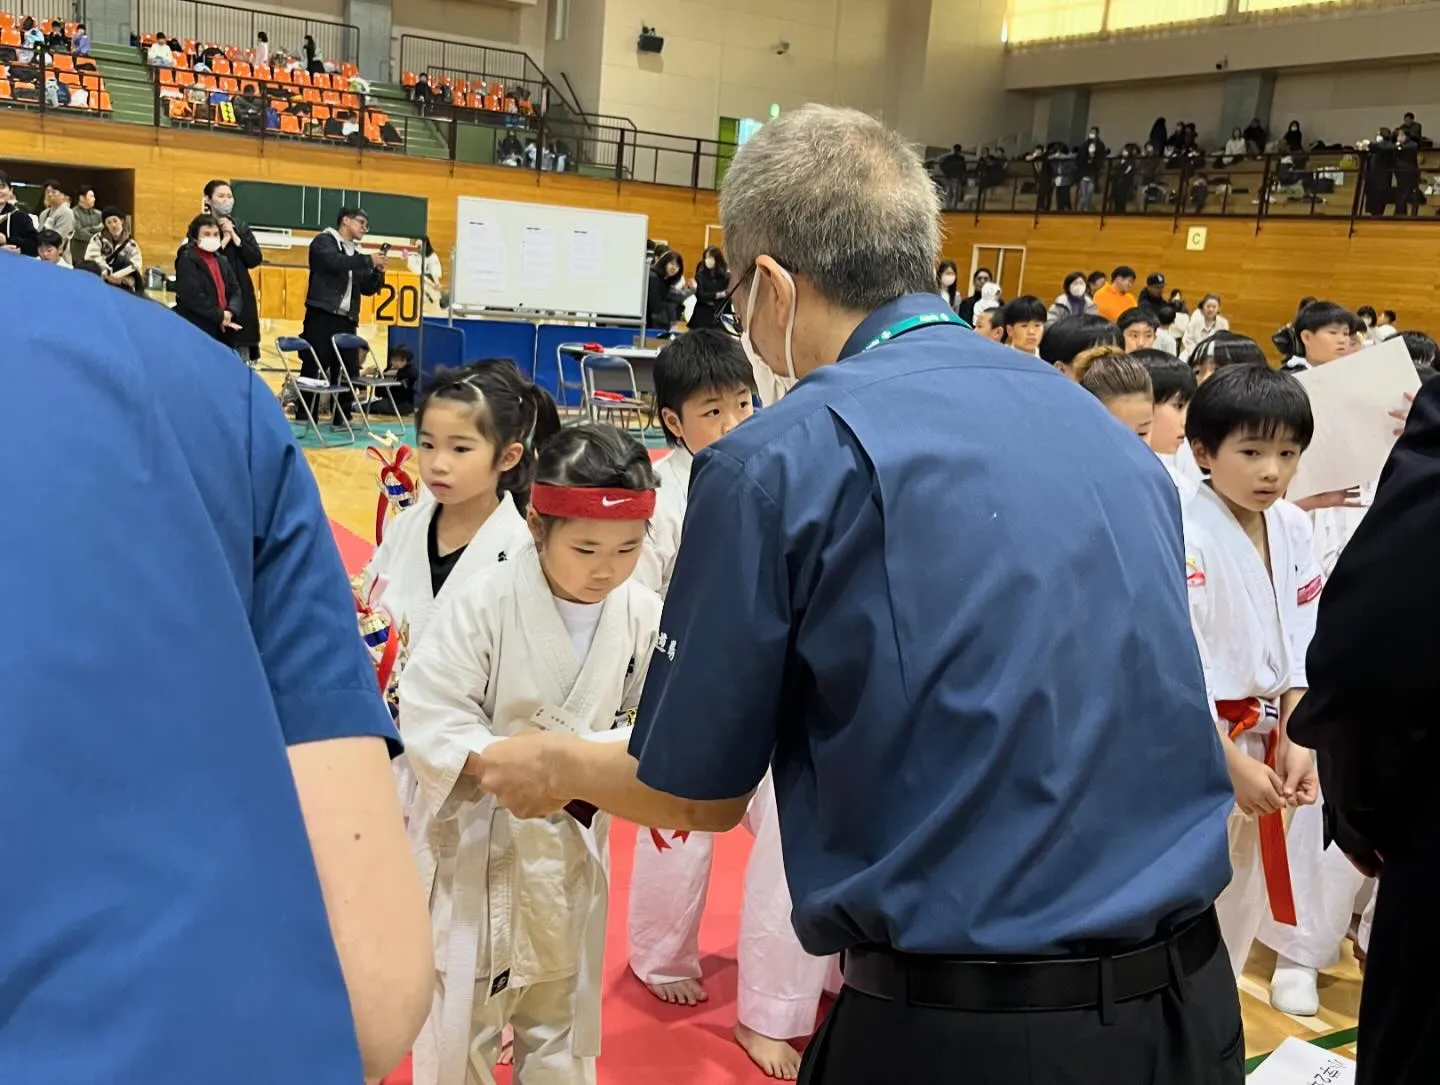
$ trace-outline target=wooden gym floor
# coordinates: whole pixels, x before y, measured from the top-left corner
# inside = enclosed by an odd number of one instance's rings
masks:
[[[1274,964],[1274,952],[1257,943],[1240,984],[1242,1010],[1245,1024],[1247,1057],[1270,1052],[1287,1036],[1311,1038],[1354,1027],[1358,1010],[1361,975],[1348,940],[1338,964],[1320,974],[1321,1011],[1315,1018],[1299,1018],[1277,1012],[1268,1003],[1268,980]],[[365,443],[359,441],[355,446],[335,449],[305,449],[305,455],[314,472],[330,519],[365,539],[372,539],[377,490],[376,462],[365,454]],[[360,333],[369,337],[380,357],[384,358],[384,329],[362,328]],[[270,344],[276,334],[298,334],[298,326],[292,328],[278,324],[266,330],[265,343]],[[1353,1044],[1335,1049],[1354,1058]],[[265,374],[272,385],[279,386],[274,374]]]

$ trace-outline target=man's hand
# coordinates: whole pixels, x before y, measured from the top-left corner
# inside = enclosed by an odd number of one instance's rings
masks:
[[[1263,762],[1247,756],[1237,750],[1230,758],[1229,771],[1235,792],[1237,805],[1244,814],[1251,816],[1259,816],[1277,811],[1284,807],[1283,780]]]
[[[386,262],[386,257],[382,254],[377,253],[372,255],[371,258],[374,268],[378,270],[383,270]]]
[[[1319,797],[1318,775],[1311,750],[1285,740],[1277,753],[1277,765],[1282,778],[1282,795],[1288,806],[1313,805]]]
[[[465,771],[476,777],[482,790],[494,796],[499,804],[517,817],[526,818],[544,817],[559,811],[575,796],[555,794],[556,763],[566,742],[579,740],[547,732],[529,730],[488,744],[482,753],[469,755]]]
[[[1415,399],[1415,394],[1407,391],[1404,395],[1405,403],[1403,407],[1390,411],[1389,416],[1397,422],[1392,433],[1397,437],[1402,435],[1412,406]]]
[[[1304,511],[1312,511],[1328,508],[1364,508],[1361,498],[1360,489],[1357,485],[1347,489],[1327,492],[1311,495],[1292,502]]]

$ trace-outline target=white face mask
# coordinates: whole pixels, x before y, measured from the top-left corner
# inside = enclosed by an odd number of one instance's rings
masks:
[[[1086,283],[1082,280],[1077,280],[1070,285],[1069,290],[1070,295],[1077,298],[1083,297],[1086,293]]]
[[[947,272],[941,276],[941,285],[948,287],[953,285],[956,281],[956,274]]]
[[[708,269],[713,270],[716,265],[715,258],[707,256],[704,261],[704,266]]]
[[[755,349],[751,337],[751,327],[756,301],[759,280],[759,268],[752,275],[741,338],[743,349],[750,358],[759,358],[773,371],[780,372]],[[793,363],[792,340],[796,314],[796,298],[793,278],[783,268],[779,271],[791,285],[792,297],[789,313],[785,329],[785,377],[792,384],[798,380]]]
[[[221,242],[218,237],[206,236],[197,240],[197,246],[203,251],[210,253],[217,252],[221,246]]]

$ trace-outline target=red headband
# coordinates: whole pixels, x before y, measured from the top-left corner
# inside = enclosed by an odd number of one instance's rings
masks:
[[[656,497],[655,490],[636,490],[609,488],[557,486],[537,483],[531,489],[531,504],[536,513],[570,519],[637,520],[649,520],[654,513]]]

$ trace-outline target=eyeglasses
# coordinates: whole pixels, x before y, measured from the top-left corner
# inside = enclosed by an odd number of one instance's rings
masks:
[[[740,317],[735,311],[733,301],[735,293],[751,277],[756,267],[752,263],[719,301],[716,307],[716,320],[719,327],[727,333],[738,338],[742,336],[743,329]]]

